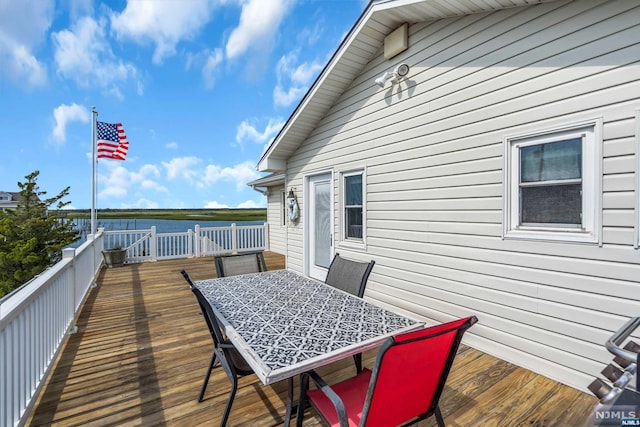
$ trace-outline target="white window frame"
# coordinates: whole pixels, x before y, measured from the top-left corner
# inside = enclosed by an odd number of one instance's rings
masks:
[[[339,205],[340,211],[339,217],[340,225],[340,246],[358,249],[366,249],[366,204],[366,168],[362,167],[358,168],[354,168],[339,172],[339,180],[340,201]],[[347,177],[358,175],[362,176],[362,238],[357,238],[347,237],[346,232],[346,191],[345,180]]]
[[[601,174],[602,166],[601,148],[602,144],[602,118],[592,120],[541,131],[504,137],[503,142],[504,150],[503,239],[524,239],[601,244],[602,204],[602,178]],[[520,225],[520,148],[528,146],[566,140],[573,138],[582,138],[582,228],[542,225],[538,226]]]

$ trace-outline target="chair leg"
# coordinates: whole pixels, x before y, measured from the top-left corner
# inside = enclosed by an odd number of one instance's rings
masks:
[[[356,373],[358,374],[362,372],[362,354],[360,353],[353,355],[353,356],[356,367]]]
[[[445,427],[444,418],[443,420],[442,414],[440,410],[439,406],[436,406],[434,413],[437,423],[439,427]]]
[[[202,386],[199,398],[199,402],[203,401],[206,390],[212,370],[215,366],[217,361],[217,357],[215,353],[216,352],[214,352],[211,359],[207,372],[205,376],[204,382]]]
[[[232,382],[231,380],[232,385],[232,389],[229,396],[225,411],[223,417],[221,421],[220,427],[225,427],[230,413],[231,409],[237,390],[238,385],[238,381],[237,378],[233,378]]]

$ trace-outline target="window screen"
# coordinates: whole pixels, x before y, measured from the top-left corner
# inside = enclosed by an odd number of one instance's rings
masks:
[[[582,223],[582,138],[576,138],[568,140],[520,147],[520,224],[525,225],[534,224],[538,225],[551,224],[559,224],[580,227]]]

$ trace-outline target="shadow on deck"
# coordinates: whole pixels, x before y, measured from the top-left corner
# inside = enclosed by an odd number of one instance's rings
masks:
[[[218,425],[228,396],[229,383],[222,369],[214,369],[203,403],[198,403],[197,399],[211,354],[211,339],[194,297],[179,272],[184,267],[195,280],[215,277],[214,260],[210,257],[132,264],[119,268],[103,269],[79,316],[77,333],[70,336],[27,424],[33,426],[93,425],[97,426],[154,425],[179,426]],[[588,420],[597,401],[591,396],[463,345],[460,349],[441,400],[441,407],[447,426],[582,426]],[[229,420],[229,426],[282,426],[286,394],[286,381],[264,387],[254,375],[242,379]],[[331,382],[354,374],[353,362],[349,358],[318,370]],[[265,257],[269,270],[284,268],[284,256],[266,252]],[[305,426],[320,425],[311,410],[305,418]],[[364,365],[371,366],[375,357],[375,349],[364,354]],[[418,426],[435,426],[435,420],[422,421]]]

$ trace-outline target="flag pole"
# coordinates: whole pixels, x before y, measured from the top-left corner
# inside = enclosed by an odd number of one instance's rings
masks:
[[[91,196],[91,234],[95,234],[97,232],[96,223],[96,212],[95,208],[96,194],[96,166],[97,162],[96,153],[96,118],[99,113],[95,110],[96,106],[92,106],[92,137],[91,135],[92,143],[92,161]]]

